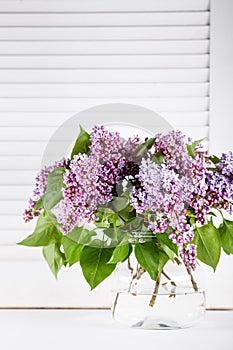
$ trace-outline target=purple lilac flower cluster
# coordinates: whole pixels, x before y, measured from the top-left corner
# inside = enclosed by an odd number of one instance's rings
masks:
[[[119,160],[123,158],[127,159],[129,161],[133,161],[133,153],[140,142],[139,136],[135,136],[133,139],[129,138],[128,141],[121,137],[119,132],[111,132],[105,129],[103,125],[101,126],[95,126],[92,130],[90,136],[91,144],[90,149],[92,154],[98,159],[99,163],[104,164],[109,161],[115,161]]]
[[[98,205],[104,204],[112,200],[113,196],[113,191],[114,185],[118,183],[122,177],[126,175],[129,171],[129,164],[132,158],[133,153],[140,141],[138,137],[126,140],[122,138],[118,132],[110,132],[102,126],[95,126],[90,135],[91,144],[89,155],[84,154],[80,154],[74,157],[64,175],[64,182],[66,187],[63,191],[63,199],[56,208],[58,211],[57,219],[61,226],[61,231],[64,233],[71,231],[76,225],[84,221],[91,222],[95,221],[95,212]]]
[[[195,270],[196,266],[196,258],[197,252],[196,245],[194,244],[188,244],[188,245],[181,247],[179,251],[181,257],[184,263],[187,268],[187,269],[191,269]]]
[[[191,225],[187,222],[186,211],[188,198],[190,198],[192,189],[191,182],[188,176],[179,176],[168,164],[164,164],[159,165],[153,162],[149,159],[143,159],[139,169],[139,174],[135,177],[140,180],[141,186],[140,188],[133,188],[131,195],[131,203],[139,214],[145,214],[150,218],[148,228],[155,234],[161,234],[166,231],[171,232],[169,236],[173,243],[177,244],[184,257],[184,250],[187,257],[184,262],[188,268],[194,269],[196,265],[191,256],[189,258],[189,252],[193,257],[194,251],[188,243],[193,239],[194,235]]]
[[[61,167],[66,167],[68,163],[68,159],[64,159],[62,160],[57,162],[56,161],[54,165],[48,166],[42,169],[37,175],[35,179],[35,184],[32,196],[29,200],[28,203],[28,208],[24,210],[23,217],[24,221],[27,222],[31,220],[35,217],[39,216],[42,211],[43,211],[43,207],[39,208],[40,209],[35,210],[35,206],[38,200],[44,195],[46,191],[48,175],[54,170]]]
[[[185,135],[183,135],[181,131],[177,130],[172,130],[171,132],[165,135],[157,134],[156,139],[154,145],[155,149],[155,153],[161,151],[165,158],[164,161],[170,168],[175,170],[181,175],[186,175],[189,168],[190,161],[190,157],[188,155],[186,146],[185,141]]]
[[[95,157],[84,154],[80,154],[74,157],[64,175],[64,182],[66,186],[63,190],[63,198],[62,200],[55,209],[55,214],[57,211],[57,219],[59,224],[61,224],[61,229],[64,234],[72,230],[78,223],[83,221],[86,219],[90,221],[97,204],[103,203],[105,199],[104,195],[100,196],[97,186],[99,168]]]
[[[226,154],[222,154],[220,162],[216,164],[216,168],[212,169],[207,169],[212,164],[205,157],[206,154],[196,153],[195,157],[192,162],[193,180],[193,188],[192,199],[190,205],[194,210],[198,222],[203,225],[207,222],[207,218],[206,214],[210,213],[211,207],[232,211],[231,204],[233,200],[233,153],[230,152]]]
[[[231,204],[233,201],[233,152],[229,151],[228,153],[223,153],[220,159],[220,161],[216,166],[217,169],[219,174],[219,178],[217,175],[216,181],[218,186],[217,186],[222,194],[222,198],[224,199],[222,205],[224,209],[228,209],[231,213],[232,212],[232,208]]]

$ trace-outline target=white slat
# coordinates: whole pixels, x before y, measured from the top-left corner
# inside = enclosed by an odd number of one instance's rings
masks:
[[[13,69],[17,68],[34,69],[57,69],[94,68],[140,68],[196,68],[205,68],[209,66],[209,54],[198,54],[194,55],[190,54],[184,55],[153,55],[134,55],[133,60],[131,55],[113,55],[109,56],[99,55],[87,56],[83,55],[77,56],[78,55],[68,56],[64,55],[60,56],[45,56],[41,55],[37,56],[0,56],[0,68],[9,68]]]
[[[29,262],[30,261],[34,263],[38,261],[42,261],[42,257],[41,248],[31,248],[21,246],[17,246],[15,242],[13,245],[0,247],[0,262],[11,261]],[[24,237],[26,236],[25,234]]]
[[[5,155],[10,156],[38,156],[42,157],[43,154],[48,142],[44,141],[44,142],[39,141],[37,142],[28,141],[16,142],[9,141],[1,142],[0,140],[0,155],[3,156]],[[64,142],[60,141],[61,142],[53,142],[53,146],[54,150],[56,150],[58,146],[64,148],[65,150],[66,145]],[[62,146],[64,143],[64,147]]]
[[[33,127],[42,126],[53,127],[57,128],[63,123],[67,120],[74,115],[74,113],[57,111],[57,112],[34,112],[21,112],[17,111],[13,112],[0,112],[0,126],[15,126],[13,127],[22,126]],[[163,111],[159,113],[172,125],[177,126],[207,126],[209,121],[209,115],[208,111],[200,112],[195,112],[185,111],[173,112]],[[102,112],[101,115],[107,121],[109,116],[109,112]],[[117,117],[117,113],[110,110],[112,118]],[[89,110],[88,115],[92,118],[92,114]],[[133,116],[135,113],[133,111]]]
[[[102,82],[109,83],[113,82],[117,83],[134,82],[134,83],[145,82],[208,82],[209,70],[206,68],[196,69],[147,69],[117,70],[103,70],[99,69],[83,70],[82,69],[76,70],[1,70],[0,83],[46,83],[98,83]]]
[[[19,185],[20,183],[20,186],[29,185],[28,190],[29,195],[30,195],[34,181],[34,179],[38,171],[38,169],[34,170],[20,170],[20,169],[13,171],[14,172],[5,169],[0,171],[0,182],[2,185],[2,187],[0,187],[0,193],[4,194],[3,193],[3,190],[7,184],[8,186],[12,187],[12,185]],[[12,188],[11,189],[9,193],[12,193]],[[16,199],[13,195],[13,199],[15,200]],[[7,199],[9,199],[8,197],[7,195]]]
[[[9,40],[28,40],[39,41],[43,40],[48,41],[55,41],[66,40],[70,41],[97,40],[174,40],[176,39],[189,40],[209,39],[209,25],[204,25],[202,26],[189,26],[185,29],[179,25],[178,27],[172,26],[167,27],[165,26],[160,27],[156,26],[146,27],[114,27],[109,30],[109,28],[97,27],[99,28],[92,28],[88,27],[84,28],[71,27],[59,28],[51,27],[41,28],[33,27],[29,29],[25,27],[17,27],[6,28],[4,27],[0,29],[0,40],[6,41]]]
[[[194,97],[208,96],[209,88],[209,83],[204,83],[184,84],[186,83],[172,84],[149,84],[141,83],[139,84],[94,84],[71,84],[67,85],[63,84],[22,84],[0,84],[0,97],[58,97],[63,98],[70,97],[74,97],[78,98],[83,97],[139,97]]]
[[[0,230],[0,247],[8,248],[8,246],[13,246],[18,242],[19,242],[25,238],[25,237],[33,232],[32,229],[27,229],[27,225],[25,223],[25,229],[21,230]],[[1,261],[1,257],[0,259]]]
[[[2,216],[1,219],[1,230],[8,231],[8,230],[11,231],[13,230],[22,231],[26,230],[28,233],[29,229],[30,231],[34,229],[36,223],[35,221],[31,221],[27,223],[24,222],[21,216],[13,215],[8,215],[6,216]]]
[[[35,170],[41,168],[42,158],[37,156],[16,156],[18,157],[11,156],[13,157],[5,156],[0,156],[0,162],[4,162],[0,164],[0,170],[4,170],[7,169],[10,171],[20,169],[27,170],[31,170],[31,169]],[[12,196],[16,196],[16,192],[12,192],[12,195]],[[15,190],[11,189],[11,191]]]
[[[36,1],[26,0],[22,1],[14,0],[1,0],[0,5],[0,11],[9,12],[33,12],[31,11],[40,12],[65,12],[69,11],[78,12],[88,12],[93,11],[97,12],[122,11],[184,11],[204,11],[209,10],[210,2],[209,0],[145,0],[144,1],[138,0],[120,0],[116,1],[102,0],[87,0],[83,1],[71,0],[67,1],[61,0],[42,0]]]
[[[0,185],[0,201],[6,200],[8,201],[17,200],[23,201],[27,201],[31,195],[33,190],[33,186],[31,185],[18,185],[12,186],[4,185]],[[31,160],[30,157],[28,157],[26,158]],[[37,168],[39,171],[40,165]],[[39,159],[37,156],[36,159]],[[33,181],[34,183],[34,179],[33,177]],[[8,168],[9,170],[9,167],[5,167]],[[23,157],[20,158],[23,159]],[[20,179],[17,180],[20,181]]]
[[[96,99],[81,99],[83,98],[77,99],[43,99],[39,98],[35,99],[5,98],[0,98],[0,109],[3,111],[49,111],[69,111],[74,114],[81,110],[102,104],[113,103],[126,103],[140,105],[158,112],[167,111],[204,111],[208,110],[208,97],[192,98],[161,98],[141,99],[137,98],[103,99],[102,98]]]
[[[27,207],[27,203],[28,197],[27,199],[23,201],[18,200],[18,201],[14,199],[10,200],[0,200],[0,216],[3,215],[16,215],[21,216],[23,212],[23,210]],[[32,192],[32,187],[31,190]]]
[[[98,54],[102,55],[105,54],[109,55],[116,54],[191,54],[205,54],[209,52],[209,40],[189,40],[185,42],[181,40],[165,41],[151,41],[109,41],[107,45],[105,41],[96,41],[94,45],[92,41],[69,42],[67,41],[61,41],[57,42],[55,41],[47,42],[43,41],[31,42],[26,41],[18,42],[19,41],[0,42],[0,55],[32,55],[51,54],[55,55],[60,54],[67,55],[80,54],[85,55]]]
[[[0,26],[21,26],[25,27],[42,26],[42,27],[47,26],[51,27],[56,26],[63,26],[67,27],[74,26],[94,27],[98,26],[102,27],[107,26],[111,27],[114,26],[149,26],[154,25],[158,26],[177,25],[181,26],[204,25],[209,24],[209,12],[205,11],[201,12],[172,12],[162,13],[158,12],[134,13],[130,12],[124,13],[108,13],[107,15],[104,13],[72,13],[58,14],[42,13],[19,14],[15,13],[9,14],[0,14]]]

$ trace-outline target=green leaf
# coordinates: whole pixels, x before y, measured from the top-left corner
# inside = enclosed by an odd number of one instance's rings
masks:
[[[43,212],[38,218],[37,224],[35,229],[34,232],[25,239],[18,243],[20,245],[35,247],[42,246],[47,246],[60,240],[62,236],[62,234],[59,230],[56,225],[56,220],[55,216],[50,213],[49,215],[45,212]]]
[[[159,243],[161,243],[168,247],[169,249],[177,255],[178,255],[178,246],[172,242],[172,241],[169,237],[169,233],[165,232],[161,234],[157,234],[156,237]]]
[[[124,231],[120,228],[116,228],[112,227],[113,228],[105,228],[103,231],[104,235],[110,239],[105,245],[106,247],[106,244],[111,244],[112,247],[117,247],[115,246],[121,245],[125,243],[126,243],[127,237]]]
[[[233,222],[228,220],[224,219],[222,224],[219,228],[221,243],[222,247],[226,254],[233,254]]]
[[[80,259],[80,263],[84,277],[90,286],[92,290],[112,273],[115,268],[116,264],[107,264],[113,253],[113,249],[109,248],[95,247],[85,246],[82,251]],[[103,242],[100,242],[100,246],[101,244]]]
[[[63,264],[63,255],[60,250],[59,247],[60,246],[56,244],[52,244],[45,247],[43,247],[43,255],[47,262],[51,270],[56,278],[57,278],[58,273],[61,268]]]
[[[144,218],[140,216],[135,217],[135,216],[128,221],[130,228],[130,230],[137,230],[142,227],[142,226],[144,222]]]
[[[155,139],[156,138],[151,138],[147,140],[141,144],[137,147],[134,153],[134,157],[137,159],[140,159],[144,157],[147,153],[150,148],[154,145]]]
[[[34,207],[34,211],[36,211],[42,208],[44,205],[43,200],[44,202],[44,194],[36,203]]]
[[[191,145],[187,144],[186,143],[187,152],[188,150],[188,155],[192,157],[193,159],[195,155],[194,152],[195,148],[206,138],[204,138],[193,142]]]
[[[121,196],[123,197],[114,197],[114,198],[110,203],[112,206],[115,212],[119,212],[128,206],[129,202],[129,198],[128,198],[124,196],[125,197]]]
[[[160,243],[160,247],[163,252],[167,255],[172,262],[176,261],[174,259],[175,255],[173,251],[166,245],[164,243]]]
[[[62,239],[62,244],[63,246],[66,259],[70,266],[79,261],[80,260],[80,256],[83,248],[83,245],[77,243],[71,239],[66,236],[63,236]]]
[[[152,158],[152,161],[157,164],[160,165],[163,163],[164,158],[164,154],[159,150]]]
[[[149,274],[152,280],[156,280],[159,274],[159,249],[156,245],[154,241],[149,242],[141,243],[135,245],[135,250],[134,250],[136,258],[138,262]]]
[[[169,255],[165,252],[162,250],[160,249],[158,250],[159,254],[159,263],[158,270],[159,274],[161,273],[164,267],[169,260],[170,259]]]
[[[211,161],[212,161],[213,164],[216,164],[220,162],[220,158],[216,157],[218,156],[213,155],[211,156],[210,156],[207,158]]]
[[[77,243],[84,245],[90,243],[90,242],[92,239],[92,237],[96,235],[96,232],[94,230],[90,230],[86,229],[82,226],[80,227],[76,226],[73,230],[66,235],[66,236]]]
[[[47,186],[46,191],[43,199],[43,203],[46,210],[49,210],[53,208],[62,198],[63,177],[65,170],[64,168],[59,168],[54,170],[48,175]]]
[[[80,132],[77,139],[76,140],[75,144],[71,153],[71,158],[73,158],[75,154],[76,155],[80,153],[88,153],[90,145],[91,145],[90,136],[80,125]]]
[[[115,264],[119,262],[123,262],[124,260],[128,258],[130,250],[130,244],[128,243],[126,244],[120,245],[115,248],[111,257],[108,263],[111,264]]]
[[[194,242],[197,246],[197,258],[204,263],[212,267],[215,271],[219,261],[221,252],[221,242],[218,230],[213,224],[209,223],[201,227],[196,227],[195,234]]]
[[[118,213],[123,220],[127,221],[135,217],[135,214],[134,209],[133,211],[131,205],[128,205],[127,207],[122,210]]]

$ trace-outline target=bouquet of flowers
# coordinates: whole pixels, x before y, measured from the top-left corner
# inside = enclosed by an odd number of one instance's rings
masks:
[[[89,134],[81,127],[70,157],[57,162],[41,170],[36,179],[33,194],[23,215],[25,222],[37,217],[37,222],[34,232],[18,244],[34,247],[43,246],[43,254],[55,276],[62,266],[70,266],[79,262],[84,276],[92,290],[113,272],[117,264],[130,259],[130,255],[134,253],[141,271],[148,273],[151,279],[158,282],[167,262],[182,263],[186,268],[196,290],[197,288],[192,276],[198,260],[216,269],[222,249],[227,254],[233,254],[233,221],[227,220],[224,213],[232,211],[233,195],[233,152],[227,152],[219,157],[208,155],[199,141],[188,139],[177,129],[165,135],[158,134],[151,138],[142,140],[137,136],[125,140],[118,132],[110,132],[103,126],[95,126]],[[214,224],[216,215],[219,221],[218,225]]]

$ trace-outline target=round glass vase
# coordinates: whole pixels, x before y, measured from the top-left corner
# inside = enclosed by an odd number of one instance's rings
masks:
[[[136,260],[131,258],[130,260],[119,264],[114,274],[114,284],[112,308],[112,313],[113,319],[127,326],[148,329],[177,329],[191,327],[202,319],[205,314],[205,295],[204,290],[197,288],[194,289],[190,276],[183,266],[176,266],[170,262],[165,266],[167,271],[161,274],[159,286],[152,280],[147,272],[136,264]]]

